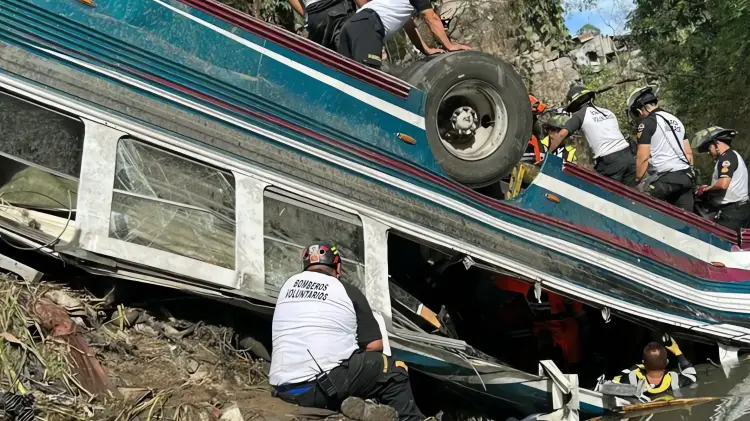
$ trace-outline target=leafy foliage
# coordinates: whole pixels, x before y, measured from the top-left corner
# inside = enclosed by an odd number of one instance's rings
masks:
[[[554,49],[563,48],[569,38],[569,33],[564,23],[564,11],[561,0],[536,1],[530,0],[520,0],[513,3],[511,9],[511,13],[519,19],[518,22],[523,22],[515,31],[520,38],[519,47],[519,51],[523,51],[527,50],[531,47],[531,43],[537,36],[539,42]]]
[[[750,122],[747,118],[750,104],[746,99],[750,93],[750,81],[747,70],[750,62],[750,4],[748,0],[636,0],[636,8],[629,18],[629,26],[635,41],[641,48],[651,76],[661,82],[663,95],[674,106],[674,110],[693,133],[712,125],[734,128],[741,133],[735,146],[746,158],[750,158],[750,143],[747,134],[750,130]],[[710,168],[704,159],[701,166]]]
[[[589,23],[588,23],[584,25],[577,31],[577,35],[580,35],[588,33],[595,35],[599,35],[602,31],[597,27]]]

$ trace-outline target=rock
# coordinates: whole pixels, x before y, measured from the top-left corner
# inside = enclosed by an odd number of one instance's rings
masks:
[[[235,403],[231,403],[223,409],[219,418],[222,421],[244,421],[242,414],[240,410]]]
[[[545,57],[544,56],[541,51],[534,51],[533,53],[532,51],[531,57],[535,60],[541,60]]]
[[[200,363],[194,359],[190,358],[188,358],[184,366],[186,370],[189,374],[193,374],[197,372],[200,367]]]
[[[573,69],[573,64],[572,60],[568,57],[560,57],[560,58],[554,61],[556,68],[563,70],[567,68]]]
[[[532,73],[535,74],[543,73],[545,69],[544,70],[544,65],[540,63],[535,63],[532,68]]]
[[[555,70],[556,66],[555,66],[554,62],[549,61],[544,63],[544,70],[548,72],[554,70]]]
[[[138,332],[147,336],[156,337],[160,336],[159,335],[159,334],[155,329],[148,325],[144,323],[139,323],[135,325],[134,329]]]

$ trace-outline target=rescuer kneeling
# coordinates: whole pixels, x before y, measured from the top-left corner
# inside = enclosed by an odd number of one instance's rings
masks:
[[[285,401],[302,406],[341,410],[347,417],[360,421],[421,421],[426,419],[415,404],[406,367],[402,362],[396,361],[382,353],[383,343],[380,329],[366,298],[359,289],[340,280],[342,262],[340,253],[335,246],[327,243],[317,243],[305,248],[302,255],[303,272],[293,276],[284,283],[279,293],[272,324],[272,359],[269,382],[274,388],[273,394]],[[376,399],[381,405],[366,402],[362,399]]]
[[[613,381],[619,383],[637,385],[641,380],[645,380],[646,386],[645,396],[653,399],[663,394],[668,394],[695,383],[697,378],[697,371],[683,354],[675,340],[670,336],[665,334],[662,341],[665,345],[656,342],[652,342],[646,345],[643,351],[642,363],[622,371],[622,375],[614,377]],[[680,372],[665,370],[669,362],[667,350],[678,359]]]

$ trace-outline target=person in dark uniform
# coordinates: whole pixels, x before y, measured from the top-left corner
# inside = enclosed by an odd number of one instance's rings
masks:
[[[594,154],[595,169],[598,173],[631,187],[635,187],[635,160],[629,149],[629,144],[621,132],[617,118],[614,113],[593,103],[596,93],[581,86],[572,86],[567,94],[568,104],[564,110],[573,114],[566,123],[564,128],[558,132],[550,134],[549,149],[556,150],[568,136],[580,130],[586,139]]]
[[[710,153],[716,163],[713,174],[711,184],[699,186],[696,192],[697,196],[710,195],[711,203],[718,211],[714,219],[719,224],[739,232],[743,228],[750,228],[750,202],[748,194],[748,170],[745,162],[738,152],[730,147],[737,134],[736,131],[719,127],[712,127],[697,133],[695,147],[701,153]]]
[[[628,99],[627,106],[629,113],[640,120],[637,132],[636,179],[643,182],[642,190],[654,197],[693,213],[694,203],[693,190],[695,175],[693,168],[693,156],[683,123],[678,118],[659,107],[657,98],[652,87],[646,86],[635,90]],[[656,176],[646,178],[650,163]]]
[[[652,342],[646,345],[642,355],[642,363],[622,371],[622,375],[614,377],[613,381],[619,383],[637,385],[641,380],[645,380],[646,388],[645,395],[652,399],[677,392],[682,388],[692,385],[697,381],[697,372],[688,359],[684,356],[677,343],[667,334],[662,339],[666,346],[656,342]],[[666,368],[669,362],[667,350],[678,359],[679,371],[667,371]]]
[[[452,42],[447,35],[441,19],[433,9],[430,0],[371,0],[358,10],[343,26],[337,48],[340,54],[371,67],[379,69],[382,65],[382,52],[385,40],[394,34],[403,27],[414,46],[424,54],[429,55],[440,53],[444,50],[428,47],[414,25],[412,18],[415,13],[419,14],[428,25],[433,34],[448,51],[469,50],[468,46]]]
[[[284,283],[279,293],[272,323],[272,359],[269,380],[274,389],[273,394],[285,401],[302,406],[340,410],[348,417],[360,421],[377,420],[421,421],[426,420],[414,402],[406,365],[402,362],[393,360],[382,353],[383,343],[380,328],[364,295],[356,287],[340,281],[342,263],[340,254],[336,247],[328,243],[318,243],[305,247],[302,257],[304,271],[293,276]],[[376,399],[381,405],[370,404],[363,399]]]
[[[305,18],[308,30],[308,39],[309,39],[329,49],[335,50],[342,27],[347,18],[355,12],[357,7],[361,7],[365,4],[367,0],[289,0],[290,4],[297,14]]]

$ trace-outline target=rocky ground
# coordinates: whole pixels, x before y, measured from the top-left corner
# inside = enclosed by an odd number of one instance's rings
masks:
[[[8,398],[33,395],[33,413],[45,420],[194,420],[207,421],[341,419],[338,415],[326,411],[308,410],[288,405],[271,396],[266,375],[269,363],[252,355],[259,353],[253,340],[240,341],[241,336],[231,327],[174,317],[188,307],[193,314],[207,312],[205,319],[215,319],[216,312],[199,300],[185,306],[183,301],[195,298],[175,296],[144,301],[143,306],[115,301],[112,294],[98,297],[79,287],[45,282],[29,284],[12,277],[4,277],[0,282],[0,389],[4,394],[8,419],[22,419],[8,407]]]

